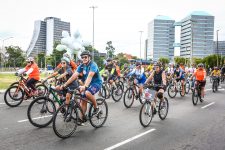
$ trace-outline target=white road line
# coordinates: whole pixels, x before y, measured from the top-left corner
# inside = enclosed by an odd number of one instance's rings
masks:
[[[140,136],[144,136],[144,135],[154,131],[157,129],[151,129],[147,131],[137,135],[126,140],[116,144],[110,147],[103,149],[106,150],[112,150],[123,145],[132,141],[136,139],[142,137]]]
[[[218,88],[219,92],[221,90],[225,90],[224,88]],[[211,91],[213,89],[205,89],[205,91]]]
[[[201,108],[203,109],[209,107],[211,105],[215,104],[215,102],[213,102],[209,103],[209,104],[202,107]]]
[[[32,120],[35,120],[44,118],[51,117],[53,115],[49,115],[41,117],[32,118]],[[23,120],[16,121],[19,123],[28,121],[28,119],[25,119]]]

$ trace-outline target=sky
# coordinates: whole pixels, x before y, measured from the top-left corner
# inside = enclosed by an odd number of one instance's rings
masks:
[[[10,37],[14,37],[4,41],[4,46],[14,45],[19,46],[24,50],[27,50],[33,34],[34,24],[34,20],[44,20],[45,17],[57,17],[64,21],[71,23],[71,31],[72,33],[79,30],[84,40],[92,42],[92,27],[93,23],[92,21],[93,11],[89,6],[98,6],[95,10],[95,48],[101,52],[105,52],[106,42],[111,41],[116,50],[116,53],[122,52],[138,56],[140,55],[140,36],[141,38],[142,58],[144,54],[144,41],[147,37],[147,24],[151,21],[158,15],[166,15],[177,21],[179,21],[194,11],[205,11],[214,16],[215,16],[215,34],[216,34],[216,30],[219,30],[219,40],[225,40],[225,12],[223,0],[63,0],[1,0],[0,19],[0,42],[2,46],[3,44],[2,40]],[[142,37],[139,31],[143,31]],[[216,40],[216,35],[214,37]]]

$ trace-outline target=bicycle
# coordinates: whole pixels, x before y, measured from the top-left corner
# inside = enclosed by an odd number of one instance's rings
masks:
[[[169,84],[168,89],[168,91],[167,91],[170,98],[174,98],[177,94],[179,92],[182,98],[183,97],[185,96],[185,91],[183,95],[181,81],[177,82],[176,79],[173,79],[171,84]],[[186,85],[183,86],[186,87]]]
[[[56,112],[53,117],[53,128],[54,132],[58,137],[63,138],[67,138],[71,136],[76,130],[78,125],[79,125],[84,122],[89,121],[92,126],[96,128],[102,127],[104,123],[105,123],[108,116],[108,106],[105,100],[106,99],[100,98],[96,99],[98,106],[100,110],[98,114],[94,115],[93,114],[93,110],[94,108],[92,102],[88,100],[81,95],[77,94],[76,91],[75,91],[70,101],[69,105],[64,104],[58,108]],[[87,113],[87,115],[84,113],[80,105],[81,100],[82,101],[86,101],[89,105]],[[80,118],[81,114],[83,117],[83,119]]]
[[[139,115],[139,120],[142,126],[144,127],[148,127],[150,124],[154,115],[154,109],[157,110],[159,117],[162,120],[166,119],[168,113],[169,107],[169,103],[167,98],[165,96],[163,100],[159,100],[157,96],[156,100],[156,104],[154,100],[155,99],[155,95],[156,91],[155,92],[154,87],[158,86],[159,87],[162,85],[145,85],[144,88],[144,97],[145,101],[143,105],[141,107]]]
[[[36,127],[41,128],[48,126],[51,123],[53,119],[53,115],[56,111],[56,105],[57,103],[59,107],[60,106],[65,102],[65,91],[58,91],[51,85],[53,84],[47,84],[48,88],[48,91],[46,95],[37,98],[32,101],[29,106],[27,112],[28,119],[31,124]],[[59,96],[60,95],[62,96]]]
[[[212,90],[215,94],[216,91],[218,91],[218,88],[219,84],[218,86],[219,80],[219,76],[212,76]]]
[[[143,104],[144,103],[141,97],[141,95],[139,91],[138,89],[137,91],[137,87],[139,90],[139,86],[135,83],[135,77],[131,76],[128,81],[128,85],[126,91],[125,91],[123,99],[124,105],[126,108],[130,108],[133,104],[134,100],[135,97],[137,101],[138,98],[141,104]]]
[[[31,89],[26,86],[27,78],[26,80],[23,76],[23,74],[17,76],[21,77],[20,78],[18,85],[11,86],[5,91],[4,96],[4,100],[7,105],[11,107],[16,107],[20,105],[23,101],[33,97],[34,100],[36,97],[45,95],[47,91],[47,87],[45,85],[41,84],[37,84],[36,87],[38,91],[38,95],[34,95],[34,94]]]
[[[195,85],[192,95],[192,99],[193,105],[197,105],[198,101],[199,98],[200,102],[204,102],[203,101],[201,97],[201,82],[197,80],[196,81]]]

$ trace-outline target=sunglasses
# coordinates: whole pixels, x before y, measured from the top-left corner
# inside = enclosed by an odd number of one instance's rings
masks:
[[[61,62],[61,64],[66,64],[66,62]]]
[[[197,66],[200,67],[204,67],[202,66]]]
[[[29,60],[27,63],[31,63]]]
[[[87,56],[84,56],[80,58],[84,59],[87,59],[89,57]]]

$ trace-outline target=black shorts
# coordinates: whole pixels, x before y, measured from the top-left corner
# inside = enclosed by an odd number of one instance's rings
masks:
[[[206,81],[202,81],[196,80],[200,87],[205,87],[206,83]]]

